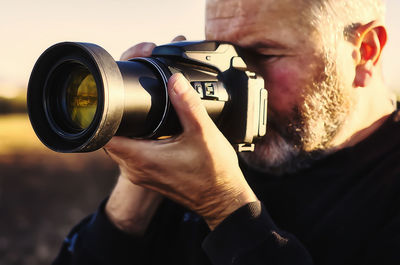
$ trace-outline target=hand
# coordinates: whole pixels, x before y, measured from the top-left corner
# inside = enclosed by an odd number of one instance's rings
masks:
[[[138,235],[144,234],[146,229],[163,198],[161,194],[139,186],[134,184],[122,175],[121,175],[105,207],[105,211],[111,222],[120,229],[128,233]],[[156,46],[154,43],[146,42],[135,45],[122,54],[121,60],[127,60],[136,57],[149,57]],[[182,36],[177,36],[173,41],[181,41],[186,39]]]
[[[129,59],[137,57],[147,57],[151,56],[153,50],[156,46],[154,43],[150,42],[143,42],[131,47],[122,54],[120,60],[123,61],[129,60]],[[172,42],[173,42],[183,41],[187,39],[184,37],[185,36],[179,35],[172,40]]]
[[[212,230],[231,213],[242,206],[257,199],[245,180],[239,167],[236,153],[230,144],[217,128],[208,115],[198,95],[185,78],[180,74],[173,74],[168,83],[168,90],[171,102],[178,115],[183,128],[183,133],[168,139],[155,141],[151,140],[135,140],[122,137],[115,137],[105,146],[110,155],[120,165],[121,175],[133,183],[160,193],[193,210],[203,217]]]

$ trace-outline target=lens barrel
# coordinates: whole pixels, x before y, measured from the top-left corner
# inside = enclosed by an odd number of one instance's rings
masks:
[[[165,133],[170,134],[179,131],[179,124],[174,114],[170,112],[170,106],[167,90],[167,82],[171,74],[162,63],[152,58],[136,58],[126,62],[117,62],[102,48],[94,44],[66,42],[54,45],[43,53],[34,66],[29,83],[27,99],[29,116],[33,127],[40,140],[49,148],[58,152],[86,152],[93,151],[102,147],[115,135],[143,138],[155,138]]]

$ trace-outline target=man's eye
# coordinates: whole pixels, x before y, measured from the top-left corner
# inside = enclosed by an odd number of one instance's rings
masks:
[[[283,56],[279,54],[271,54],[258,52],[253,50],[245,49],[240,49],[240,54],[246,63],[250,68],[254,67],[257,68],[258,66],[271,63],[277,60]]]
[[[278,55],[264,54],[259,54],[259,59],[265,61],[269,61],[281,58],[282,57],[283,57],[282,55]]]

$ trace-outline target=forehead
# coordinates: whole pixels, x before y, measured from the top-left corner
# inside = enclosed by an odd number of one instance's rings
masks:
[[[276,42],[283,46],[288,46],[303,45],[309,39],[310,35],[313,31],[307,15],[307,8],[304,0],[208,0],[206,8],[206,35],[207,39],[226,41],[232,42],[242,46],[250,46],[256,41],[263,41]]]

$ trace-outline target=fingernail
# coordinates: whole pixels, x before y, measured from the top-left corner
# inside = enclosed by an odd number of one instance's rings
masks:
[[[172,85],[172,90],[173,90],[175,94],[180,95],[184,94],[188,89],[189,85],[190,86],[183,76],[183,75],[179,73],[175,75],[175,79]]]

